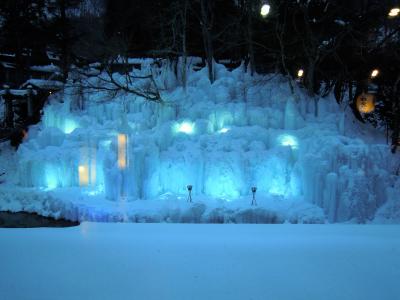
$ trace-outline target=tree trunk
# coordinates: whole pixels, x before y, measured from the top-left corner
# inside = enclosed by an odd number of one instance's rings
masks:
[[[186,91],[187,83],[187,45],[186,36],[187,18],[188,0],[184,0],[181,16],[182,24],[182,71],[181,69],[182,75],[182,84],[184,91]]]
[[[65,0],[60,0],[59,5],[60,5],[61,27],[61,41],[62,63],[62,72],[64,84],[66,81],[68,76],[69,60],[68,42],[67,39],[67,26],[66,9],[66,5]]]
[[[213,65],[213,49],[211,33],[211,26],[209,18],[209,12],[208,14],[209,8],[209,1],[207,0],[201,0],[200,5],[201,3],[201,23],[203,39],[204,46],[209,77],[211,83],[215,82],[215,77]]]
[[[395,153],[397,149],[400,145],[399,146],[400,140],[400,97],[399,93],[398,86],[400,83],[400,76],[399,76],[396,81],[394,85],[393,92],[394,101],[393,102],[393,107],[394,121],[392,135],[392,150],[391,148],[392,153]]]
[[[315,77],[315,60],[311,59],[310,59],[308,64],[308,68],[306,74],[306,85],[309,96],[313,96],[315,93],[315,83],[314,85]]]
[[[6,89],[6,93],[3,97],[3,98],[5,102],[5,124],[7,128],[13,128],[14,126],[14,118],[13,103],[13,99],[11,94]]]
[[[318,118],[319,112],[318,106],[319,98],[315,93],[315,68],[316,62],[313,58],[309,58],[307,71],[306,74],[306,85],[307,91],[309,96],[313,98],[314,104],[314,116]]]
[[[248,16],[247,29],[248,49],[250,62],[250,68],[251,76],[253,76],[255,71],[255,59],[254,48],[253,37],[252,20],[252,16],[250,11],[247,12]]]

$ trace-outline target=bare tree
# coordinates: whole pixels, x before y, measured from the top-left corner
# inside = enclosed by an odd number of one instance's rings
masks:
[[[200,15],[198,15],[200,23],[205,53],[208,71],[209,76],[209,80],[210,80],[212,84],[215,80],[214,61],[214,51],[213,44],[212,31],[214,19],[213,4],[213,0],[200,0]]]

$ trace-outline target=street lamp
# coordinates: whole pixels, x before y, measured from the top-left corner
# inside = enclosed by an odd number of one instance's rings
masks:
[[[303,69],[299,69],[297,73],[297,76],[299,79],[303,77],[304,73],[304,70]]]
[[[371,76],[372,79],[377,77],[379,74],[379,70],[378,69],[374,69],[373,71],[372,69]]]
[[[264,2],[261,8],[260,12],[261,16],[265,18],[269,13],[270,12],[270,8],[271,8],[268,2]]]
[[[393,8],[389,11],[388,16],[391,17],[397,17],[400,13],[400,8],[398,7],[394,7],[396,8]]]

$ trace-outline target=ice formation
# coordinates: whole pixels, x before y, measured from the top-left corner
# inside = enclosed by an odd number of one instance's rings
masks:
[[[23,187],[34,187],[48,190],[78,187],[87,195],[102,195],[105,201],[130,201],[138,199],[154,199],[166,194],[186,195],[187,184],[193,185],[193,194],[234,201],[241,197],[251,195],[250,187],[257,186],[257,195],[279,197],[284,201],[307,201],[323,208],[329,221],[338,222],[353,219],[363,221],[373,218],[378,208],[391,199],[396,178],[393,172],[394,158],[377,132],[369,128],[359,126],[329,97],[318,102],[319,117],[314,117],[314,103],[297,88],[295,96],[291,94],[286,79],[275,75],[250,77],[241,67],[229,73],[222,65],[217,65],[217,80],[211,85],[204,70],[188,72],[188,85],[186,90],[179,86],[177,78],[167,64],[155,69],[148,60],[138,60],[142,63],[141,73],[153,72],[157,83],[162,89],[163,104],[150,102],[133,95],[121,93],[115,97],[104,91],[88,91],[83,93],[84,109],[78,109],[77,88],[66,88],[64,92],[53,95],[49,104],[45,107],[42,122],[30,128],[29,137],[18,149],[18,184]]]

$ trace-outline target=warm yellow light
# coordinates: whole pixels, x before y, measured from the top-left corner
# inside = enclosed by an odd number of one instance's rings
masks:
[[[397,8],[393,8],[389,11],[388,16],[390,17],[394,17],[398,16],[400,12],[400,8],[396,7]]]
[[[268,4],[264,4],[261,8],[260,15],[261,13],[261,16],[265,17],[269,14],[270,10],[270,5]]]
[[[79,185],[82,186],[87,186],[89,183],[89,169],[87,165],[79,165],[78,167],[79,181]]]
[[[303,77],[304,73],[304,70],[303,69],[299,69],[297,73],[297,75],[299,78]]]
[[[86,186],[89,184],[93,186],[97,185],[96,184],[96,149],[95,147],[91,147],[83,146],[80,150],[80,158],[78,170],[79,176],[79,182],[80,186]]]
[[[378,76],[379,74],[379,70],[378,69],[374,69],[371,73],[371,78],[374,78]]]
[[[118,134],[118,167],[121,169],[125,169],[127,165],[127,135],[125,134]]]
[[[362,94],[358,96],[356,101],[357,109],[362,113],[370,113],[374,111],[375,109],[375,98],[373,94],[362,93]]]

